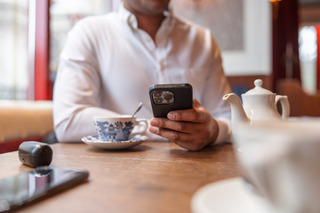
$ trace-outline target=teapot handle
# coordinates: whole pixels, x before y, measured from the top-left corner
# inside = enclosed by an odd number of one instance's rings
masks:
[[[290,112],[290,107],[287,96],[277,95],[276,96],[276,106],[279,101],[280,101],[280,102],[282,109],[282,119],[288,119]]]

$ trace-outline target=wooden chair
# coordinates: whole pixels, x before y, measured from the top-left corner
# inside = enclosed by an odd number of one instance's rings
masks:
[[[306,93],[302,88],[300,82],[294,79],[285,79],[278,82],[277,83],[277,89],[276,93],[280,95],[287,95],[288,97],[289,102],[290,106],[290,116],[293,117],[307,116],[314,117],[319,117],[320,115],[320,93],[318,92],[317,94],[311,95]]]

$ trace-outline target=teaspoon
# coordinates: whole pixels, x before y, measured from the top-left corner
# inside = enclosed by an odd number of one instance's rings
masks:
[[[137,109],[136,110],[133,114],[132,117],[134,117],[135,116],[137,112],[139,112],[143,105],[142,102],[140,102]]]

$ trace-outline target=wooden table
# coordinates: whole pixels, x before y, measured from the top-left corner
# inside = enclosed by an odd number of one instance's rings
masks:
[[[170,212],[191,212],[190,202],[195,192],[205,185],[212,182],[230,178],[240,176],[240,170],[233,151],[233,146],[229,144],[210,146],[199,152],[188,151],[172,143],[164,142],[145,142],[140,145],[128,150],[114,151],[106,151],[93,148],[83,143],[60,143],[52,145],[54,155],[51,166],[75,169],[84,169],[90,171],[89,181],[85,183],[24,208],[25,212],[95,212],[131,212],[141,213],[146,212],[159,212],[163,213]],[[32,169],[20,164],[17,151],[0,155],[0,179]]]

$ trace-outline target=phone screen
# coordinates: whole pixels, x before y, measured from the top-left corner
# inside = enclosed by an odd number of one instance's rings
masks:
[[[79,184],[88,178],[89,173],[85,170],[70,170],[58,168],[41,167],[29,172],[22,173],[18,175],[4,179],[0,180],[0,212],[4,212],[16,209],[25,205],[26,204],[44,197],[67,189]]]

